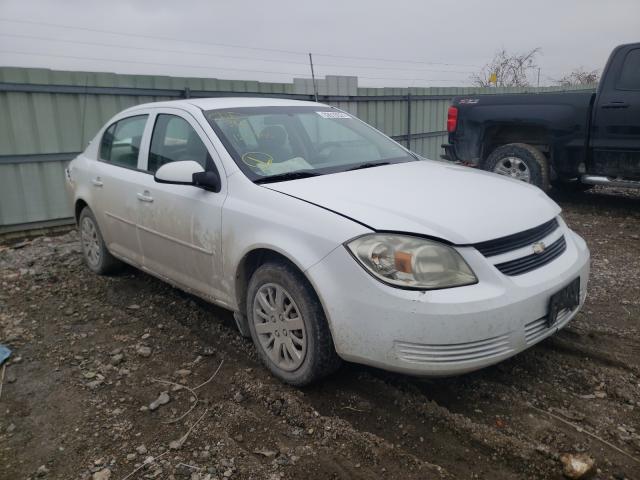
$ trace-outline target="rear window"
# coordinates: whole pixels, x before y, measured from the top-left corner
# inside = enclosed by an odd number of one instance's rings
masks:
[[[626,56],[618,81],[617,86],[618,89],[627,90],[640,90],[640,49],[631,50]]]
[[[103,161],[127,168],[137,168],[140,145],[148,115],[140,115],[123,119],[109,126],[103,135],[100,146],[100,157]]]

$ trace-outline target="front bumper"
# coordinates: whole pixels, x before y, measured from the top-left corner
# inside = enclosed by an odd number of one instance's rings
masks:
[[[556,332],[570,321],[584,303],[589,273],[589,251],[584,241],[562,224],[568,249],[552,262],[526,274],[510,277],[501,273],[474,247],[458,247],[458,251],[463,255],[480,280],[477,284],[463,287],[429,291],[404,290],[385,285],[372,277],[341,246],[306,272],[319,295],[327,316],[337,352],[345,360],[409,374],[429,376],[445,376],[465,373],[496,363],[522,351]],[[547,328],[546,319],[550,296],[579,276],[581,280],[580,306],[573,311],[563,312],[553,326]]]

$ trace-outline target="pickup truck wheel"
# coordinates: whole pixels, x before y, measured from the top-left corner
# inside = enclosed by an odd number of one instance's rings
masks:
[[[262,361],[273,374],[286,383],[297,386],[307,385],[335,371],[340,366],[340,360],[335,351],[330,331],[321,305],[315,293],[304,276],[292,266],[283,262],[265,264],[259,267],[253,275],[249,283],[247,299],[247,318],[252,339]]]
[[[526,182],[537,186],[546,192],[549,188],[549,171],[547,159],[544,154],[534,147],[530,145],[521,143],[514,143],[501,146],[494,150],[488,157],[484,163],[484,169],[496,173]]]
[[[107,248],[102,236],[95,217],[89,207],[84,207],[80,214],[78,223],[84,260],[88,267],[95,273],[102,275],[115,272],[122,266],[122,262],[111,255]]]

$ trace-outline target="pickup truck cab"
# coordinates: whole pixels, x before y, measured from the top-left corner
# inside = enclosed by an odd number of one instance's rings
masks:
[[[444,145],[446,159],[460,162],[525,181],[546,190],[553,184],[558,187],[584,189],[600,184],[640,188],[640,43],[619,46],[612,52],[603,73],[597,91],[519,94],[480,95],[455,98],[449,109],[447,125],[449,143]]]

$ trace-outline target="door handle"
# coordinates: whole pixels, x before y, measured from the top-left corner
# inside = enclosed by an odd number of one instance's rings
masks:
[[[154,202],[153,201],[153,197],[150,196],[150,192],[145,190],[143,193],[137,193],[137,197],[139,201],[150,203]]]
[[[102,182],[100,177],[97,177],[93,179],[92,178],[91,182],[94,186],[98,187],[102,187],[103,186],[103,182]]]
[[[629,104],[625,102],[620,102],[612,101],[612,102],[602,105],[602,108],[607,109],[615,109],[628,108]]]

